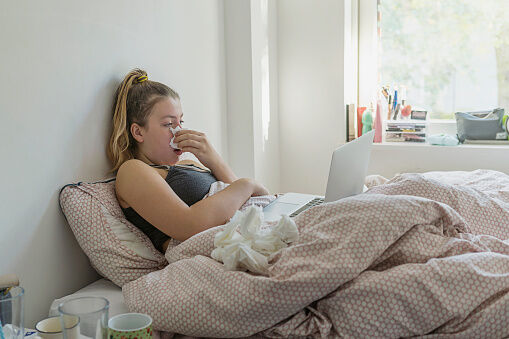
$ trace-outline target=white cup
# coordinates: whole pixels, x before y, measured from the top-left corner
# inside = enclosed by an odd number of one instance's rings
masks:
[[[36,330],[38,333],[38,335],[44,339],[63,339],[63,335],[60,316],[55,316],[39,321],[36,325]],[[79,317],[65,317],[65,328],[68,329],[69,337],[71,339],[79,339]]]

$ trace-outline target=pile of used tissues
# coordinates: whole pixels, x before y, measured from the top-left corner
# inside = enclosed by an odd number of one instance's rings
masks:
[[[287,247],[289,243],[297,241],[299,237],[298,230],[295,223],[290,217],[283,215],[276,225],[272,227],[262,228],[263,220],[263,213],[261,208],[257,206],[251,206],[243,212],[237,211],[228,223],[224,226],[224,230],[216,234],[214,241],[215,248],[210,255],[215,260],[223,262],[226,270],[248,270],[252,272],[264,275],[268,274],[268,264],[270,256],[283,248]]]

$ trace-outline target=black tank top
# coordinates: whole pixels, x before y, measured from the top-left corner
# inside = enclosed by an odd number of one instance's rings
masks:
[[[169,170],[165,180],[171,188],[183,202],[190,206],[199,201],[209,192],[211,184],[218,180],[209,172],[201,172],[199,167],[192,165],[178,165],[172,166],[150,165],[156,168],[164,168]],[[162,252],[163,250],[162,246],[164,242],[170,238],[170,237],[158,229],[143,218],[131,207],[126,208],[122,208],[125,217],[147,235],[154,245],[156,249]]]

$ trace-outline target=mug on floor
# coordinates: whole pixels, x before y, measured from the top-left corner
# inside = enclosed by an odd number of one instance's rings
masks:
[[[120,314],[113,317],[108,321],[109,333],[108,339],[152,339],[152,318],[148,315],[140,313],[126,313],[124,314]]]

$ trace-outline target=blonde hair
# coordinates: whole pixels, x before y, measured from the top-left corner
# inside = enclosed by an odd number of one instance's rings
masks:
[[[127,160],[135,158],[135,153],[137,144],[130,132],[130,127],[134,122],[143,127],[146,123],[149,116],[154,105],[162,99],[167,98],[180,99],[179,94],[167,86],[161,83],[148,80],[146,71],[139,69],[134,69],[126,75],[121,83],[118,87],[115,94],[113,108],[113,127],[112,132],[107,150],[107,154],[112,166],[110,173],[116,172],[121,165]]]

